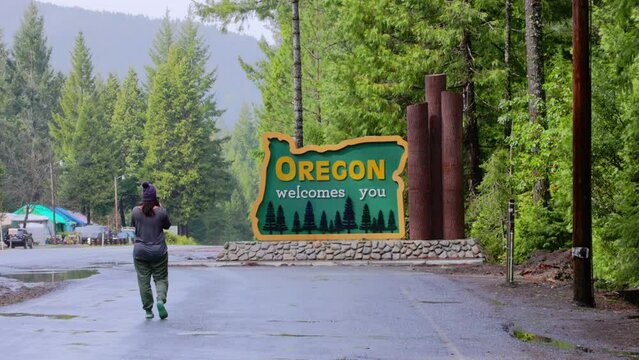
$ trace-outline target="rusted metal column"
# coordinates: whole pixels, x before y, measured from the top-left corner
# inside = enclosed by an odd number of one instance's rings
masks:
[[[442,137],[441,126],[442,118],[441,93],[446,90],[446,74],[438,74],[425,76],[426,98],[429,112],[428,116],[429,136],[431,147],[431,154],[430,158],[431,162],[431,178],[432,200],[429,214],[432,222],[432,239],[442,239],[443,235],[442,188],[442,179],[441,168],[442,164],[441,141]]]
[[[411,240],[423,240],[432,239],[431,216],[430,212],[431,194],[430,171],[430,149],[428,125],[428,106],[425,102],[407,106],[408,136],[408,154],[409,218],[409,231]]]
[[[464,238],[464,215],[463,192],[463,162],[462,158],[463,114],[463,99],[462,94],[444,91],[441,93],[442,135],[442,142],[441,146],[442,152],[442,177],[443,199],[442,207],[443,219],[443,239],[447,240]]]
[[[591,83],[589,57],[589,4],[587,0],[572,0],[573,18],[573,241],[572,258],[574,273],[574,300],[579,305],[591,307],[595,306],[592,278],[592,229],[591,206]]]

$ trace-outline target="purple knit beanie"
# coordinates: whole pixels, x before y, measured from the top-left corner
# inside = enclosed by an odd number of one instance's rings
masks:
[[[157,194],[156,189],[152,184],[148,182],[144,182],[142,185],[143,189],[143,202],[153,202],[157,201]]]

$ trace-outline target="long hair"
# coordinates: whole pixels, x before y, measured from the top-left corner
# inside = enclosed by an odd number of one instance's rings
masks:
[[[156,200],[148,202],[142,202],[142,211],[145,216],[150,217],[154,216],[155,215],[154,208],[156,206],[160,207],[159,200],[156,199]]]

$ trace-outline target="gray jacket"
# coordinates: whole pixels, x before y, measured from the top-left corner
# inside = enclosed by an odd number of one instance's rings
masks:
[[[163,229],[169,229],[171,225],[167,211],[161,207],[154,207],[155,214],[149,217],[145,216],[140,205],[132,210],[132,224],[135,228],[135,241],[133,255],[135,259],[147,261],[157,261],[163,258],[167,253],[167,247]]]

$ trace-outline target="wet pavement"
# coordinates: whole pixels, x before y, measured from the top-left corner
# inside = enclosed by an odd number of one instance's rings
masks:
[[[513,339],[504,329],[491,302],[474,296],[464,288],[440,275],[413,271],[408,267],[350,267],[336,266],[228,267],[188,266],[189,261],[201,263],[212,255],[211,248],[195,247],[171,248],[170,263],[182,265],[169,268],[170,283],[167,306],[170,318],[145,320],[139,297],[130,246],[106,248],[63,248],[0,252],[0,272],[3,276],[24,277],[25,272],[36,270],[37,281],[60,281],[67,274],[60,289],[35,299],[0,308],[0,331],[2,335],[2,358],[65,359],[485,359],[570,358],[571,355]]]

